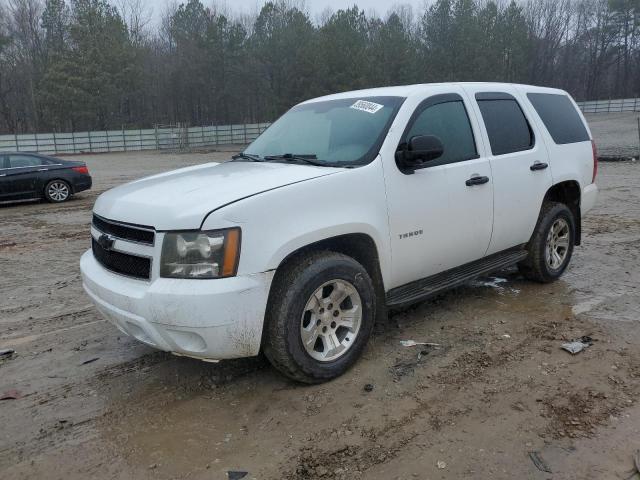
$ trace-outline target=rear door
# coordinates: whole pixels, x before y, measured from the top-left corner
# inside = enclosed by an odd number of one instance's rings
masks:
[[[482,133],[489,148],[491,169],[493,180],[494,207],[493,230],[487,254],[495,253],[528,242],[536,225],[541,205],[547,191],[553,185],[547,150],[542,138],[531,119],[531,113],[518,97],[518,93],[505,86],[486,86],[466,86],[468,93],[475,101],[474,107],[482,121]]]
[[[47,162],[38,156],[26,154],[8,154],[8,166],[6,178],[8,181],[8,187],[10,199],[14,200],[29,199],[40,197],[39,178],[47,168]]]

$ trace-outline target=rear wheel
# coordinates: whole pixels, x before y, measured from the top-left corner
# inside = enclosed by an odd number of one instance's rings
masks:
[[[271,292],[266,321],[265,355],[276,368],[292,379],[306,383],[318,383],[332,379],[342,374],[357,360],[365,346],[372,330],[375,313],[375,297],[372,282],[365,268],[350,257],[335,252],[315,252],[299,258],[279,272]]]
[[[71,187],[65,180],[51,180],[46,186],[44,190],[44,194],[47,201],[54,203],[59,203],[68,200],[71,195]]]
[[[528,246],[529,255],[526,260],[519,265],[519,269],[526,278],[543,283],[551,282],[560,277],[570,262],[575,242],[575,220],[571,211],[565,204],[554,202],[545,202],[536,228]]]

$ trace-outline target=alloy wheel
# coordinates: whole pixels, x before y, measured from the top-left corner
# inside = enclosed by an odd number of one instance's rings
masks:
[[[554,270],[558,270],[563,264],[568,254],[570,242],[570,228],[568,222],[563,218],[557,218],[550,228],[547,238],[545,250],[545,259],[549,267]]]
[[[306,351],[313,359],[323,362],[329,362],[337,359],[346,353],[352,346],[360,329],[362,318],[362,303],[361,298],[356,289],[352,284],[344,280],[332,280],[325,283],[315,290],[307,302],[301,318],[300,329],[301,340]]]
[[[52,182],[48,187],[47,193],[49,197],[53,200],[57,202],[61,202],[66,200],[69,196],[69,188],[67,184],[63,182]]]

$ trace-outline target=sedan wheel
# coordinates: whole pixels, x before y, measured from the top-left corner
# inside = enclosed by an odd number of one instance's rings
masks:
[[[48,201],[57,203],[66,201],[70,195],[70,189],[69,185],[65,182],[61,180],[54,180],[47,185],[45,191],[45,195]]]

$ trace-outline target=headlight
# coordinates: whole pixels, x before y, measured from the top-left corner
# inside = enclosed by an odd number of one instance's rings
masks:
[[[201,232],[170,232],[165,234],[162,248],[160,276],[170,278],[189,278],[204,279],[230,277],[236,275],[240,249],[240,228],[232,228],[233,229]]]

